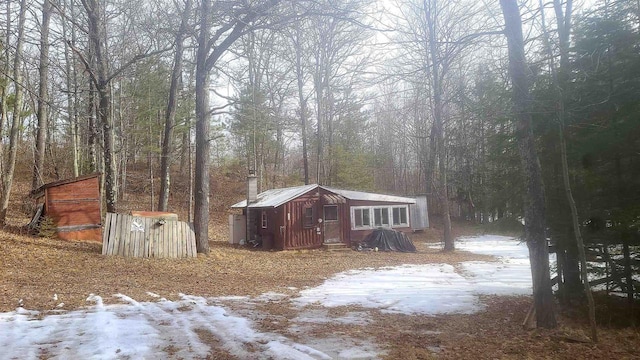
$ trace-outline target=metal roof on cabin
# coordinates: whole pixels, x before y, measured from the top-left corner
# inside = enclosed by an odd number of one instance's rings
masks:
[[[322,186],[320,187],[324,189],[342,196],[350,200],[372,201],[389,202],[407,203],[414,204],[417,202],[414,198],[410,198],[397,196],[381,194],[363,192],[359,191],[345,190]]]
[[[265,191],[257,195],[257,201],[248,206],[252,208],[277,207],[301,195],[318,187],[317,183],[309,185],[285,188],[273,189]],[[231,206],[231,208],[243,208],[247,206],[247,201],[244,200]]]
[[[347,199],[354,200],[403,203],[415,204],[416,200],[411,198],[389,195],[347,190],[337,189],[312,184],[301,186],[267,190],[257,195],[257,200],[248,207],[255,208],[277,207],[301,195],[318,187],[342,196]],[[247,201],[244,200],[231,206],[231,208],[243,208],[247,206]]]

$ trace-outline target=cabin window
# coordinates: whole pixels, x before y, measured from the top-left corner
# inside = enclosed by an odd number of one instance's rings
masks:
[[[313,217],[313,207],[306,207],[304,208],[304,212],[303,223],[304,227],[312,227],[314,226]]]
[[[408,226],[407,209],[406,205],[402,207],[393,207],[393,225],[396,226]]]
[[[267,229],[268,226],[267,213],[266,211],[262,211],[261,216],[261,225],[262,229]]]
[[[338,219],[338,206],[336,205],[327,205],[325,206],[324,207],[324,221],[337,221]]]
[[[370,215],[370,209],[368,208],[355,208],[354,211],[354,221],[353,223],[355,228],[368,228],[371,226]]]
[[[376,227],[389,227],[389,208],[387,207],[377,207],[373,209],[374,213],[374,223]]]
[[[404,205],[405,206],[361,206],[351,207],[351,228],[355,230],[366,229],[371,229],[379,227],[389,227],[393,228],[398,227],[409,227],[408,212],[408,206]]]

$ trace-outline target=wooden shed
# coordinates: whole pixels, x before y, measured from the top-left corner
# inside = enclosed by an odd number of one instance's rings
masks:
[[[361,241],[376,228],[391,228],[402,231],[411,231],[410,204],[415,204],[415,199],[396,196],[330,188],[313,184],[302,186],[269,190],[252,197],[249,189],[249,199],[232,205],[232,208],[243,209],[243,214],[246,218],[246,232],[241,232],[230,229],[230,234],[243,234],[248,242],[256,238],[261,241],[265,249],[275,249],[279,250],[320,248],[324,246],[338,245],[350,247]],[[239,224],[239,221],[230,221],[230,224]]]
[[[50,217],[55,224],[57,236],[62,239],[69,240],[81,240],[102,241],[101,224],[100,174],[93,174],[85,176],[48,183],[33,191],[31,195],[36,199],[38,209],[32,223],[36,222],[44,216]]]

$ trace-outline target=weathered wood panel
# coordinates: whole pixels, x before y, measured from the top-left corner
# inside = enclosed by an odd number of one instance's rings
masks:
[[[91,178],[79,181],[48,187],[46,190],[46,194],[48,202],[57,201],[76,201],[79,199],[84,199],[99,200],[99,181],[97,176]]]
[[[71,240],[76,241],[81,240],[98,241],[101,239],[102,233],[101,228],[97,228],[93,229],[88,229],[72,231],[68,231],[66,232],[58,230],[56,234],[57,238],[64,240]]]
[[[152,211],[144,211],[132,210],[130,215],[140,217],[165,218],[164,219],[178,220],[178,215],[175,213],[166,212]]]
[[[317,233],[319,204],[318,197],[312,196],[304,196],[289,202],[283,205],[283,209],[286,223],[283,245],[283,250],[292,249],[318,248],[322,246],[322,236]],[[313,216],[312,223],[308,226],[304,224],[304,213],[306,208],[313,208]]]
[[[179,221],[145,217],[139,217],[123,214],[106,213],[105,226],[103,237],[103,255],[117,255],[127,257],[154,257],[159,258],[196,257],[196,252],[195,236],[192,228],[185,222]]]
[[[102,240],[101,206],[99,186],[99,173],[88,176],[46,184],[33,193],[39,203],[44,203],[44,215],[50,217],[56,225],[58,238],[69,240],[89,240],[98,241]]]
[[[52,218],[58,226],[78,225],[101,224],[100,205],[97,199],[95,202],[76,202],[54,203],[50,203],[47,210],[46,215]]]

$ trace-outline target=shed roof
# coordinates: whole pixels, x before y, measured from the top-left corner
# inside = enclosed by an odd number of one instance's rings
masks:
[[[37,198],[44,195],[44,190],[50,188],[64,185],[99,177],[102,173],[93,173],[90,174],[73,178],[65,179],[48,183],[47,183],[32,191],[31,190],[30,196]]]
[[[412,198],[356,191],[338,189],[321,186],[314,184],[301,186],[267,190],[257,195],[257,201],[249,205],[250,208],[260,208],[277,207],[297,197],[317,188],[321,188],[350,200],[374,201],[381,202],[390,202],[416,204],[416,200]],[[247,207],[247,201],[244,200],[231,206],[231,208],[242,208]]]

